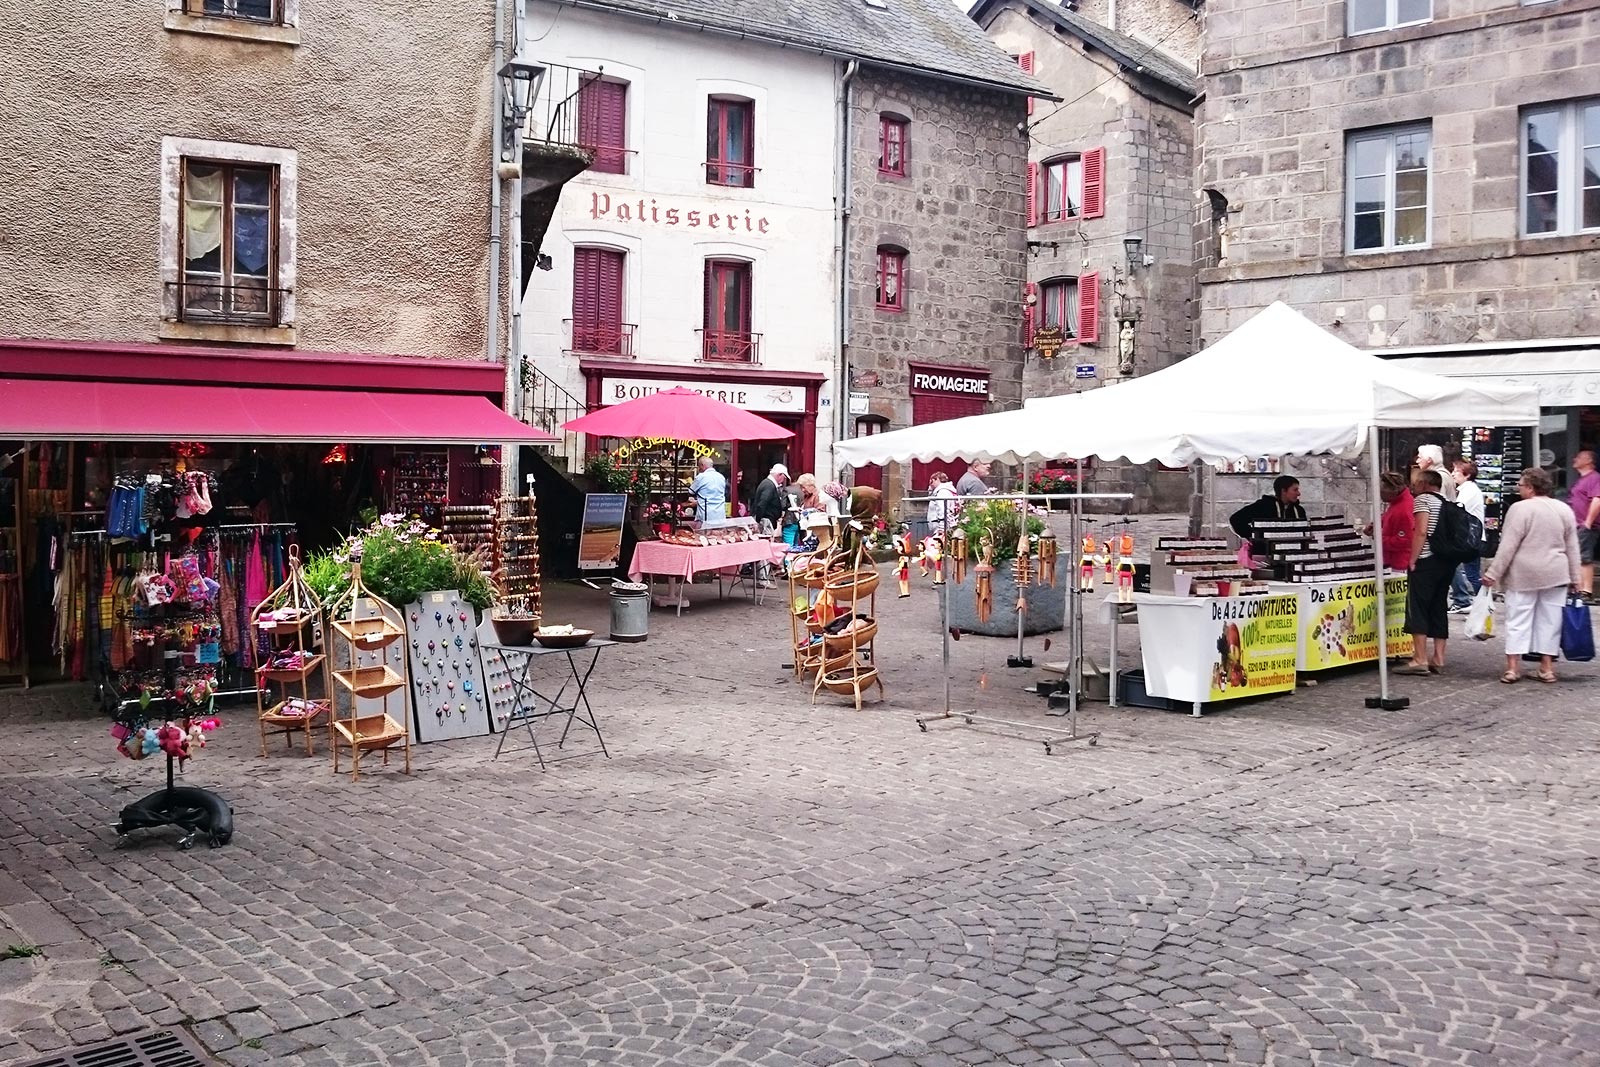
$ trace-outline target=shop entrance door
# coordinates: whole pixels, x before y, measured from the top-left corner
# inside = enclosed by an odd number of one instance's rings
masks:
[[[795,448],[798,436],[781,440],[737,442],[734,479],[730,483],[730,493],[736,490],[738,502],[748,511],[753,506],[756,487],[767,475],[773,464],[781,463],[788,467],[791,481],[806,471],[796,468]],[[798,435],[800,428],[800,417],[762,413],[762,416]]]
[[[883,488],[883,466],[878,464],[867,464],[854,469],[853,484],[857,486],[874,488],[881,492]],[[888,423],[880,417],[864,417],[856,419],[856,431],[855,436],[859,438],[879,434]]]
[[[983,413],[985,400],[981,397],[915,393],[912,398],[913,425],[921,425]],[[917,461],[912,464],[912,482],[907,488],[910,495],[925,495],[933,472],[942,471],[955,483],[966,471],[968,464],[961,460],[925,462]]]

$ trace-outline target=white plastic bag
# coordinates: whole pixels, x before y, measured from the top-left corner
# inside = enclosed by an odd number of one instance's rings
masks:
[[[1465,632],[1467,636],[1479,641],[1485,641],[1493,638],[1494,634],[1492,593],[1489,588],[1481,588],[1473,602],[1466,617]]]

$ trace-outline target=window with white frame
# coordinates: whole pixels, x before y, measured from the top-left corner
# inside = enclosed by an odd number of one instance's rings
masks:
[[[1587,100],[1531,107],[1522,111],[1521,132],[1522,177],[1522,230],[1526,236],[1547,236],[1600,230],[1600,97]]]
[[[1432,20],[1432,0],[1348,0],[1348,32],[1353,35],[1424,23]]]
[[[1348,135],[1346,155],[1346,225],[1348,250],[1355,253],[1378,252],[1428,245],[1430,239],[1431,133],[1430,125],[1411,125]]]

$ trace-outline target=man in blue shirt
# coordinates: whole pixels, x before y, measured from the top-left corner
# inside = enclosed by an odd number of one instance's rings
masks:
[[[699,522],[716,524],[726,521],[727,480],[715,467],[711,458],[703,456],[698,461],[698,473],[692,481],[690,488],[695,500],[695,517]]]

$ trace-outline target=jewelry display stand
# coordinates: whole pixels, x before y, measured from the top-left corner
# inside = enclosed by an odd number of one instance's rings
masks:
[[[414,732],[418,743],[487,735],[490,731],[490,713],[477,633],[478,613],[456,590],[428,591],[407,608],[409,674],[413,684]]]
[[[341,746],[351,751],[352,780],[358,780],[363,753],[381,749],[387,766],[390,748],[398,744],[403,748],[406,774],[411,774],[409,717],[406,712],[409,673],[405,657],[389,647],[404,637],[404,628],[395,620],[401,617],[393,606],[365,589],[359,560],[352,564],[351,587],[327,608],[330,654],[324,661],[328,668],[330,697],[335,683],[344,690],[350,706],[347,718],[338,715],[336,706],[329,723],[334,773],[339,773]],[[400,700],[398,716],[390,714],[390,698],[398,692]],[[375,712],[366,712],[361,705],[363,700],[381,701]],[[333,666],[342,646],[344,667]]]
[[[523,497],[496,497],[493,526],[491,582],[497,598],[489,614],[502,644],[526,645],[531,639],[533,627],[542,616],[537,507],[530,480],[530,495]]]
[[[331,691],[316,700],[310,694],[310,676],[321,671],[326,680],[325,655],[315,652],[315,629],[322,617],[322,604],[304,580],[299,546],[291,544],[288,549],[288,578],[252,611],[251,628],[267,637],[271,649],[265,662],[256,668],[256,690],[262,757],[267,757],[267,731],[281,731],[291,748],[295,731],[304,731],[306,756],[314,756],[313,721],[332,713]],[[279,700],[270,703],[270,687],[277,685]],[[298,686],[298,695],[290,693],[293,686]]]

